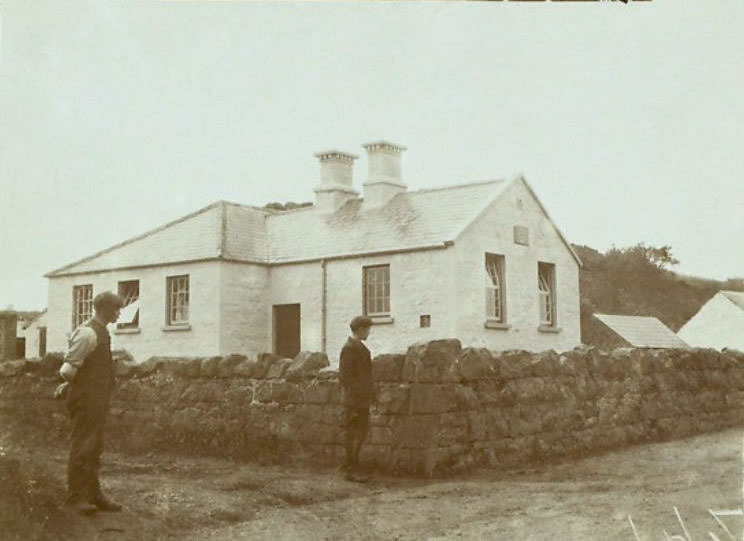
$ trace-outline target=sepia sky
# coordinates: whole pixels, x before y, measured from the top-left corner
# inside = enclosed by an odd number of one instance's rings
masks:
[[[405,145],[403,176],[411,189],[504,177],[522,171],[570,241],[602,249],[644,242],[654,245],[671,244],[681,272],[719,279],[744,275],[744,6],[740,0],[663,0],[627,5],[620,3],[274,3],[3,0],[0,10],[0,308],[37,309],[47,305],[44,273],[221,199],[257,205],[273,201],[310,201],[319,176],[314,152],[334,147],[363,155],[362,143],[381,138]],[[360,188],[367,171],[363,156],[355,165],[355,182]]]

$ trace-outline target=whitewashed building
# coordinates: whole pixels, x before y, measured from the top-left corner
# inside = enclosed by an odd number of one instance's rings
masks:
[[[719,349],[728,348],[744,351],[744,292],[730,291],[719,291],[701,307],[699,311],[686,323],[678,331],[678,336],[693,347],[707,347]]]
[[[347,324],[353,316],[366,312],[375,322],[369,342],[374,352],[400,352],[413,342],[448,337],[460,338],[464,344],[495,349],[564,350],[579,345],[579,260],[523,176],[409,192],[401,176],[401,146],[382,141],[365,145],[370,167],[361,198],[353,182],[354,155],[338,151],[319,152],[320,177],[313,206],[285,212],[219,201],[173,222],[49,273],[48,349],[61,351],[72,328],[92,315],[92,297],[104,290],[118,291],[128,303],[113,334],[113,346],[126,349],[139,361],[154,355],[205,355],[272,351],[290,357],[300,350],[325,351],[335,359],[348,334]]]
[[[25,339],[25,357],[29,359],[34,358],[40,358],[44,356],[47,350],[46,319],[46,309],[29,322],[24,327],[22,335]]]

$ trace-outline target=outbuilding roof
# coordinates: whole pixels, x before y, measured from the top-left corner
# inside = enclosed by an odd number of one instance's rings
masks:
[[[744,310],[744,292],[724,290],[719,292],[736,305],[740,308]]]
[[[312,207],[278,211],[221,201],[203,208],[182,218],[49,273],[49,277],[98,271],[217,259],[264,264],[281,264],[311,260],[351,257],[356,255],[447,247],[514,182],[523,182],[544,210],[528,183],[520,176],[510,180],[495,180],[398,193],[383,207],[365,208],[362,199],[352,199],[333,213],[321,213]],[[577,262],[582,263],[554,223],[556,231]]]
[[[690,347],[670,329],[655,317],[596,314],[594,316],[632,346],[642,348],[684,348]]]

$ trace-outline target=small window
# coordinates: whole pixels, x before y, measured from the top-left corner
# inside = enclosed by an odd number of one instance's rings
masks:
[[[538,265],[538,287],[539,299],[540,321],[540,325],[553,327],[557,325],[556,318],[556,305],[555,282],[555,264],[539,262]]]
[[[421,315],[420,318],[420,327],[422,328],[426,328],[431,327],[431,316],[427,314],[428,315]]]
[[[364,314],[370,316],[386,316],[390,314],[390,269],[389,265],[381,265],[377,266],[368,266],[363,268],[364,276]]]
[[[183,275],[180,276],[167,277],[167,325],[184,325],[188,324],[189,316],[189,275]]]
[[[505,289],[504,266],[504,256],[495,254],[487,253],[485,256],[485,276],[486,284],[485,288],[486,296],[486,315],[489,320],[501,323],[505,323]]]
[[[117,328],[121,329],[132,328],[138,328],[139,324],[139,281],[136,280],[118,282],[118,293],[123,302],[123,306],[117,324]]]
[[[93,286],[90,284],[73,286],[73,298],[72,321],[72,326],[73,330],[93,317]]]

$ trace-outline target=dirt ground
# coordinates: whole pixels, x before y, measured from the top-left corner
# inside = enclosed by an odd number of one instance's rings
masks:
[[[378,475],[365,485],[346,483],[334,469],[313,470],[309,467],[248,464],[216,459],[188,459],[159,456],[104,455],[103,482],[111,495],[126,506],[123,513],[101,513],[89,518],[68,515],[57,506],[64,494],[65,450],[22,446],[0,438],[0,457],[5,461],[7,478],[10,462],[20,465],[23,478],[19,485],[2,478],[0,521],[6,538],[103,539],[356,539],[662,539],[687,532],[689,539],[711,539],[709,531],[722,539],[730,539],[708,510],[742,509],[742,430],[731,430],[673,442],[635,446],[599,456],[532,467],[505,473],[488,470],[448,479],[400,479]],[[743,517],[720,518],[737,538],[742,538]],[[14,492],[24,492],[22,505],[14,499]],[[12,505],[24,518],[13,515]]]

